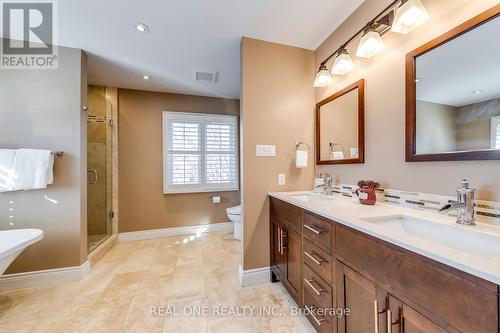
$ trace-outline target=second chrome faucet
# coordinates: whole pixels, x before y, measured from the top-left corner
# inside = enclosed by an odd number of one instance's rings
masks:
[[[440,212],[447,213],[454,210],[458,210],[457,223],[459,224],[469,226],[475,226],[475,211],[474,202],[475,188],[469,188],[469,182],[464,179],[461,187],[457,189],[457,201],[451,201],[447,204],[440,208]]]

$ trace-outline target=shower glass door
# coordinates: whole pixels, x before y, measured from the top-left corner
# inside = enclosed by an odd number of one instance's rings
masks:
[[[106,98],[106,88],[97,86],[88,86],[88,104],[87,141],[87,220],[88,252],[91,252],[112,234],[112,218],[113,214],[112,201],[112,120],[112,105]]]

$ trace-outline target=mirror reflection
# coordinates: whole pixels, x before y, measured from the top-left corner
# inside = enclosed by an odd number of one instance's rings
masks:
[[[415,59],[416,109],[416,154],[426,154],[467,151],[492,150],[500,149],[500,45],[497,41],[500,30],[500,16],[420,56]]]
[[[318,105],[319,150],[319,162],[338,161],[357,163],[361,163],[360,148],[361,137],[359,132],[360,114],[360,108],[363,108],[360,104],[360,83],[356,83],[355,85],[351,86],[327,99]]]

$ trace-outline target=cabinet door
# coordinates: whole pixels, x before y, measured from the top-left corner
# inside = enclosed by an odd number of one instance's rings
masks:
[[[338,333],[375,333],[383,326],[379,324],[379,317],[383,311],[381,308],[385,304],[379,304],[377,300],[377,289],[374,282],[361,275],[350,268],[337,261],[337,284],[337,298],[338,300],[337,307],[342,308],[349,309],[350,314],[342,317],[338,321]]]
[[[273,268],[278,276],[277,277],[278,281],[279,280],[283,279],[284,266],[285,262],[285,252],[284,245],[285,231],[282,224],[273,218],[271,220],[271,261]]]
[[[302,264],[302,258],[301,253],[302,247],[302,238],[300,234],[292,229],[287,225],[285,228],[285,235],[284,242],[286,258],[286,263],[285,268],[286,272],[284,276],[285,276],[286,282],[294,299],[295,299],[300,305],[301,301],[299,297],[302,284],[302,270],[301,272]]]
[[[391,295],[390,294],[389,299],[390,312],[388,314],[388,321],[391,320],[391,328],[386,332],[390,333],[394,332],[395,333],[446,333],[448,332],[429,319],[411,308]]]

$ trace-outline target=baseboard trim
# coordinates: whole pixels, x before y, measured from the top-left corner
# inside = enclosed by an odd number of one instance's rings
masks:
[[[202,225],[193,226],[177,227],[160,229],[146,230],[142,231],[130,232],[119,233],[118,238],[118,242],[124,242],[142,240],[152,239],[175,236],[186,235],[215,232],[229,231],[234,228],[234,222],[227,222],[225,223],[218,223]]]
[[[241,264],[239,268],[240,284],[242,287],[246,287],[271,282],[270,276],[271,272],[270,267],[265,267],[254,269],[247,270],[243,270]]]
[[[9,274],[0,277],[0,290],[7,290],[32,287],[51,285],[81,280],[91,271],[91,265],[89,261],[87,261],[80,266],[69,267],[29,272]]]

